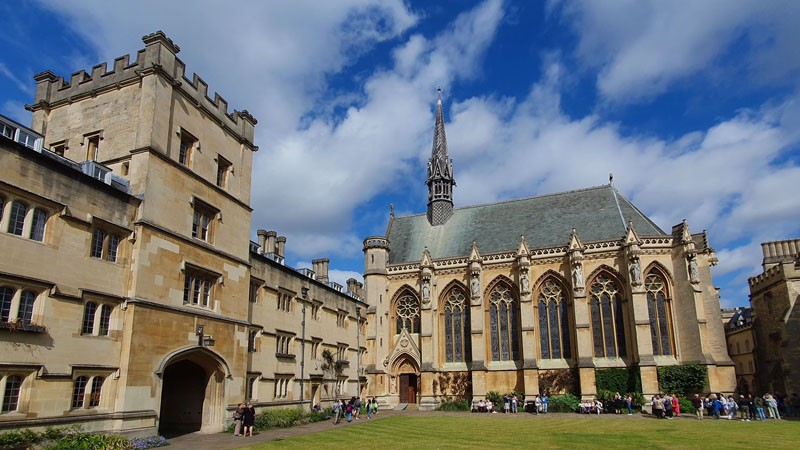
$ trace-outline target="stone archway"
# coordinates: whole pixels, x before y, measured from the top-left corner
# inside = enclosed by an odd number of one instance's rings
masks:
[[[394,367],[394,374],[397,380],[396,390],[400,403],[405,403],[414,404],[418,403],[419,387],[419,371],[416,362],[408,355],[404,355],[396,360]]]
[[[224,392],[224,383],[228,368],[219,356],[207,349],[195,347],[174,353],[166,358],[157,374],[162,377],[161,392],[161,403],[159,417],[159,433],[173,436],[198,431],[206,433],[221,432],[224,428],[225,413]]]

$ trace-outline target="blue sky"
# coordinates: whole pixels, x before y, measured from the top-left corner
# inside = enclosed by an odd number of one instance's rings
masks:
[[[317,257],[331,257],[332,277],[341,282],[363,270],[362,238],[385,232],[390,202],[399,214],[420,213],[426,208],[425,166],[431,147],[437,87],[444,89],[447,138],[458,184],[454,195],[457,206],[537,195],[604,184],[612,171],[617,188],[665,230],[686,218],[694,232],[706,229],[721,261],[713,273],[725,306],[747,305],[747,277],[758,273],[761,261],[760,242],[800,237],[800,56],[800,2],[786,0],[622,1],[410,1],[394,0],[282,1],[277,2],[40,0],[0,2],[0,112],[26,124],[31,118],[22,106],[33,101],[33,74],[49,69],[61,77],[142,48],[141,37],[160,28],[182,48],[179,56],[235,109],[247,109],[259,119],[253,190],[254,228],[274,229],[287,237],[288,263],[299,268]]]

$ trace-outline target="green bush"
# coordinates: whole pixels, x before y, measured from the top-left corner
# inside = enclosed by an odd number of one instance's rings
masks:
[[[502,410],[502,406],[504,402],[503,397],[499,392],[493,391],[487,392],[486,398],[492,402],[494,410],[498,410],[498,404],[500,410]]]
[[[696,410],[692,403],[692,401],[688,398],[683,397],[679,396],[679,401],[680,409],[681,413],[690,414],[695,414]]]
[[[132,442],[126,438],[118,435],[111,435],[84,433],[77,433],[75,434],[68,434],[59,439],[56,443],[46,447],[46,450],[134,450]]]
[[[471,408],[469,402],[466,400],[451,400],[442,402],[435,410],[442,411],[470,411]]]
[[[323,421],[331,418],[331,409],[329,408],[322,412],[314,412],[316,411],[307,412],[300,408],[294,408],[290,409],[273,409],[265,411],[257,415],[255,419],[254,426],[255,430],[266,430],[272,428],[286,428],[308,423]]]
[[[563,394],[561,395],[556,395],[549,398],[548,412],[574,412],[578,411],[579,401],[578,397],[572,394]]]
[[[0,448],[7,448],[26,447],[40,441],[42,436],[28,429],[23,430],[15,430],[0,434]]]
[[[688,398],[691,398],[694,394],[703,392],[707,383],[707,367],[702,365],[678,365],[674,366],[658,367],[658,377],[659,387],[662,392],[676,393]]]
[[[617,392],[623,395],[632,392],[642,392],[640,371],[637,366],[632,368],[619,368],[597,369],[595,373],[596,380],[596,384],[598,391],[604,390],[611,391],[613,400],[613,394]]]

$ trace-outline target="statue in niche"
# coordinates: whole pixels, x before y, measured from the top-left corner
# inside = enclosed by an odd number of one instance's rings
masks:
[[[635,258],[630,262],[629,273],[630,271],[631,283],[634,285],[638,285],[642,284],[642,277],[639,259]]]
[[[698,265],[696,255],[689,255],[689,274],[691,283],[699,283]]]
[[[525,270],[521,271],[520,276],[521,292],[526,293],[524,292],[529,292],[529,284],[528,271]]]
[[[479,274],[475,272],[472,276],[470,284],[471,294],[472,297],[478,297],[480,294],[480,285]]]
[[[573,284],[575,288],[583,288],[584,286],[582,267],[580,263],[574,263],[572,271],[573,280]]]
[[[422,286],[422,297],[425,302],[429,301],[430,295],[430,281],[427,279],[423,279]]]

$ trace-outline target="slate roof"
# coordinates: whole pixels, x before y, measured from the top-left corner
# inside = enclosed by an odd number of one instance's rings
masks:
[[[631,219],[638,236],[669,236],[618,192],[612,184],[590,188],[482,205],[464,207],[455,209],[451,218],[444,225],[430,226],[425,214],[396,217],[392,219],[387,238],[390,243],[389,264],[419,261],[426,246],[434,259],[469,255],[473,240],[477,243],[481,254],[516,251],[523,235],[530,249],[568,245],[572,228],[576,229],[581,240],[585,242],[621,239],[626,234],[627,222]]]

